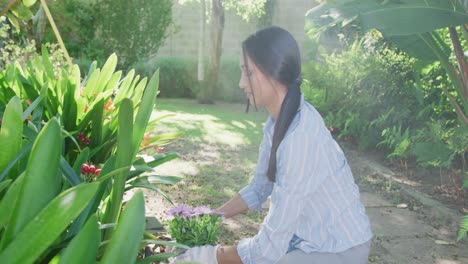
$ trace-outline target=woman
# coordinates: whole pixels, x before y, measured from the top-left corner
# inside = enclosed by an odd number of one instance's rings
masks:
[[[219,209],[227,217],[231,217],[250,209],[260,210],[263,202],[271,195],[269,212],[255,237],[241,240],[237,246],[224,247],[216,246],[194,247],[178,258],[177,261],[197,261],[203,263],[243,263],[247,264],[288,263],[324,263],[328,264],[341,263],[367,263],[372,235],[368,218],[360,199],[359,192],[343,152],[331,136],[318,112],[304,99],[300,91],[301,77],[301,63],[298,45],[290,33],[283,29],[273,26],[261,30],[250,36],[243,42],[240,63],[242,73],[239,85],[243,89],[251,105],[265,107],[270,115],[263,130],[264,136],[259,149],[259,157],[252,181],[233,198]]]

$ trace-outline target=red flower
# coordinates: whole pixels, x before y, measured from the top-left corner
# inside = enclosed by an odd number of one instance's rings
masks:
[[[89,173],[89,165],[86,163],[85,163],[81,165],[81,172],[82,174],[86,174]]]
[[[94,174],[96,170],[96,167],[95,166],[91,164],[92,165],[89,165],[88,173]]]

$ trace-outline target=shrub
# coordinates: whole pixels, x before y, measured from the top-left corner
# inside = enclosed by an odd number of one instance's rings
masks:
[[[115,52],[121,60],[121,64],[126,67],[144,58],[146,58],[151,54],[155,54],[162,43],[168,34],[166,30],[172,22],[172,1],[168,0],[149,1],[139,0],[97,0],[96,5],[98,15],[96,25],[99,32],[98,38],[105,40],[105,49],[108,54]]]
[[[132,66],[139,75],[146,76],[151,72],[159,68],[160,72],[160,82],[159,84],[161,97],[169,97],[196,98],[201,86],[205,84],[199,83],[197,79],[197,66],[198,62],[196,58],[166,57],[162,57],[153,59],[140,61]],[[231,102],[245,102],[245,96],[239,88],[238,84],[240,76],[240,70],[238,60],[232,59],[223,59],[221,62],[219,83],[218,88],[215,94],[215,99]],[[207,66],[206,61],[204,66]]]
[[[328,126],[338,137],[356,140],[360,148],[381,148],[389,159],[415,159],[420,166],[449,167],[455,163],[462,168],[466,168],[465,154],[468,146],[468,131],[457,122],[457,118],[449,101],[442,93],[442,86],[448,86],[449,82],[438,62],[426,65],[418,63],[397,49],[377,41],[373,44],[357,42],[348,49],[329,55],[322,52],[318,58],[305,63],[303,69],[306,80],[302,87],[305,96],[323,115]]]
[[[384,128],[408,124],[411,113],[418,105],[412,95],[414,91],[410,82],[403,73],[411,69],[411,64],[403,66],[397,71],[392,70],[392,64],[373,54],[366,53],[361,47],[361,43],[355,43],[350,50],[344,51],[340,54],[322,55],[321,61],[312,61],[304,65],[304,77],[308,80],[303,88],[306,99],[311,101],[324,116],[339,137],[355,138],[361,147],[366,148],[375,147],[382,139],[381,134]],[[399,111],[390,116],[386,115],[395,105],[399,105]],[[404,61],[404,55],[392,54],[396,57],[401,56]]]
[[[96,23],[99,16],[98,10],[96,5],[89,1],[73,0],[69,0],[65,1],[55,1],[48,3],[49,8],[52,14],[54,14],[54,19],[59,26],[61,36],[66,44],[67,50],[72,58],[87,58],[91,60],[95,60],[103,63],[110,54],[105,54],[105,45],[99,38],[95,38],[96,30]],[[48,22],[42,43],[55,42],[56,37]]]
[[[156,69],[159,69],[160,73],[159,88],[159,96],[169,98],[179,97],[180,98],[195,98],[195,93],[194,91],[197,84],[197,60],[187,58],[169,57],[171,58],[159,58],[148,61],[139,61],[134,67],[137,73],[143,76],[147,76]]]

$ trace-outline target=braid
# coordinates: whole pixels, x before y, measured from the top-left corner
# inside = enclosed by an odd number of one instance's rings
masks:
[[[278,118],[275,124],[271,150],[270,154],[269,165],[267,173],[268,178],[271,182],[275,182],[276,174],[276,167],[277,163],[276,156],[277,150],[286,133],[296,114],[298,110],[300,102],[301,95],[300,88],[301,79],[297,78],[294,83],[288,86],[288,91],[283,101]]]

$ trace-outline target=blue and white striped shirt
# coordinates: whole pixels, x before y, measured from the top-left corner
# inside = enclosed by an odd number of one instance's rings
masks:
[[[314,252],[341,252],[368,241],[372,238],[370,224],[363,205],[360,200],[359,191],[342,150],[334,140],[325,125],[320,115],[311,105],[301,98],[299,110],[278,149],[277,154],[277,164],[276,183],[270,182],[266,176],[268,165],[274,127],[274,122],[270,115],[263,130],[264,136],[259,149],[259,157],[252,181],[243,189],[239,193],[250,209],[260,210],[263,202],[271,195],[271,199],[269,211],[261,226],[258,234],[254,237],[241,240],[237,248],[238,253],[244,264],[273,264],[288,252],[294,249],[299,249],[307,253]]]

